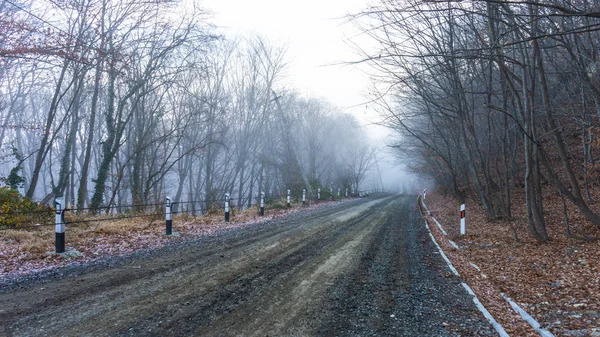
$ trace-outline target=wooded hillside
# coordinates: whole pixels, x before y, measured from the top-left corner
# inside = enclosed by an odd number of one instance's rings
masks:
[[[598,163],[599,159],[600,76],[598,63],[600,4],[593,1],[570,2],[560,0],[536,1],[389,1],[385,0],[354,16],[354,20],[377,47],[375,51],[364,51],[362,61],[371,65],[376,83],[374,93],[385,124],[397,131],[400,141],[394,145],[401,153],[410,156],[412,170],[432,176],[439,187],[461,200],[475,195],[490,220],[510,220],[523,205],[513,202],[514,193],[524,193],[528,232],[539,242],[548,241],[545,208],[561,205],[553,201],[550,207],[542,192],[550,191],[572,205],[593,225],[600,226],[600,209],[597,205],[599,181]]]
[[[5,0],[0,2],[0,173],[8,186],[35,200],[51,201],[54,197],[63,196],[70,207],[95,209],[108,205],[141,205],[163,201],[168,194],[174,201],[199,201],[193,206],[204,210],[230,192],[235,206],[249,206],[262,191],[269,198],[279,198],[290,188],[295,199],[304,188],[315,193],[317,188],[357,191],[374,157],[374,152],[354,119],[322,99],[298,94],[285,83],[286,63],[285,49],[258,36],[230,40],[216,34],[207,12],[189,2],[120,0],[35,1]]]

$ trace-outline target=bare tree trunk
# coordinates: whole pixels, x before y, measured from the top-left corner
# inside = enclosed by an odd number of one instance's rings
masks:
[[[63,83],[70,61],[64,60],[59,78],[56,86],[51,104],[47,116],[44,131],[40,145],[37,151],[36,159],[34,168],[30,183],[26,193],[26,197],[33,198],[39,177],[47,152],[48,147],[52,145],[49,141],[53,122],[54,122],[58,108],[59,101],[62,98],[61,91]]]
[[[75,150],[77,132],[79,128],[79,112],[81,105],[81,94],[84,83],[84,78],[86,73],[83,69],[75,81],[73,99],[68,110],[71,110],[71,122],[68,128],[68,133],[61,162],[61,165],[57,184],[53,189],[54,196],[64,196],[64,192],[66,189],[72,171],[72,167],[70,166],[72,154]]]
[[[80,209],[84,208],[87,197],[88,190],[87,186],[88,182],[89,170],[96,123],[96,118],[100,87],[100,83],[102,75],[102,59],[98,59],[96,65],[94,81],[94,89],[91,102],[88,128],[85,150],[84,160],[81,168],[81,172],[77,194],[77,208]],[[103,42],[101,45],[101,50],[103,47]]]
[[[530,69],[525,62],[522,75],[524,108],[523,115],[525,131],[523,137],[525,152],[526,169],[525,178],[526,204],[527,211],[528,227],[530,234],[539,242],[546,242],[548,239],[545,228],[545,223],[541,200],[541,189],[539,167],[539,160],[536,141],[536,134],[535,115],[533,112],[534,107],[533,103],[534,101],[535,84],[529,81]],[[523,53],[528,57],[526,49]],[[533,75],[530,79],[534,80]]]

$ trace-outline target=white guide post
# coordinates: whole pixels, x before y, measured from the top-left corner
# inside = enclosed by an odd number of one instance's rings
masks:
[[[227,193],[225,195],[225,206],[224,204],[225,210],[225,222],[227,222],[228,223],[230,219],[230,207],[229,203],[230,199],[230,195],[231,194]]]
[[[462,204],[460,210],[460,235],[465,235],[466,233],[465,214],[465,204]]]
[[[165,217],[166,223],[166,235],[172,235],[172,217],[171,206],[172,206],[171,202],[171,198],[167,195],[165,204],[166,204],[165,214],[166,218]]]
[[[56,253],[65,253],[65,224],[63,220],[64,206],[64,197],[59,197],[55,199],[55,245]]]

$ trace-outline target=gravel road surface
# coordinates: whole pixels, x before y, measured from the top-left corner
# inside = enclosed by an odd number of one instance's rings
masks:
[[[16,284],[0,284],[0,336],[330,336],[496,336],[495,332],[475,307],[472,300],[438,254],[425,229],[412,195],[365,198],[293,215],[289,217],[222,233],[216,236],[87,266],[66,269],[43,276],[33,276]]]

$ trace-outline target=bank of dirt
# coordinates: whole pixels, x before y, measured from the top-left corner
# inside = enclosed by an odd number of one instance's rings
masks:
[[[303,335],[474,336],[496,335],[490,325],[479,312],[457,278],[450,273],[430,240],[416,207],[415,197],[393,197],[367,198],[277,220],[151,253],[138,255],[113,263],[88,267],[21,282],[19,288],[9,284],[0,293],[0,335],[29,336],[180,336],[184,335],[227,336]]]

